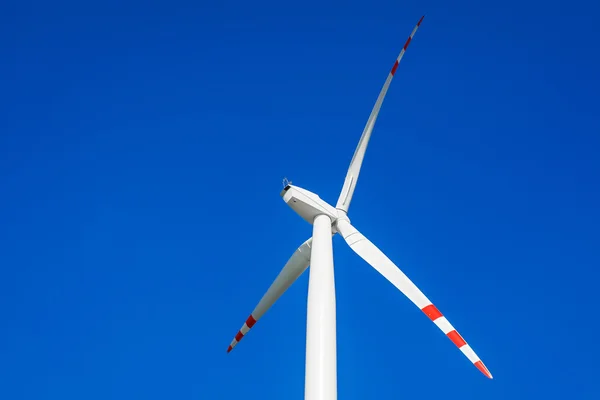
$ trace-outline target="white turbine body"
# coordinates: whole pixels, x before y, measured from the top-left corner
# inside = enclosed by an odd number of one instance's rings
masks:
[[[347,215],[369,140],[383,100],[402,57],[422,21],[422,17],[411,33],[387,78],[365,127],[349,167],[336,207],[329,204],[314,193],[288,183],[281,193],[283,199],[296,213],[313,226],[313,235],[296,250],[230,344],[228,352],[232,350],[254,325],[304,271],[311,265],[308,294],[305,381],[305,400],[337,400],[336,343],[336,311],[332,236],[339,233],[354,252],[382,275],[427,315],[430,319],[484,375],[491,379],[492,375],[469,345],[442,314],[421,291],[390,259],[351,224]]]

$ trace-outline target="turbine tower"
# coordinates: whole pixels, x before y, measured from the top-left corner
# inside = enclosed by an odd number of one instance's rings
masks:
[[[429,318],[485,376],[491,379],[492,375],[477,355],[445,317],[407,276],[380,250],[351,224],[347,215],[370,137],[384,98],[401,60],[424,17],[421,18],[408,38],[388,75],[367,122],[352,159],[336,207],[331,206],[316,194],[285,181],[285,187],[280,194],[287,205],[313,226],[313,235],[294,252],[228,347],[228,353],[234,348],[255,324],[310,265],[307,313],[306,357],[305,374],[305,400],[337,400],[336,333],[336,309],[332,244],[332,235],[340,234],[353,251],[397,288]]]

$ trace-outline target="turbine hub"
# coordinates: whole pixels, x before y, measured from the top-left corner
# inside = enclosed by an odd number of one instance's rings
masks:
[[[336,209],[337,214],[337,218],[332,228],[334,234],[340,232],[337,228],[337,224],[341,221],[346,221],[350,224],[350,220],[347,215],[347,214],[344,210],[338,209]]]

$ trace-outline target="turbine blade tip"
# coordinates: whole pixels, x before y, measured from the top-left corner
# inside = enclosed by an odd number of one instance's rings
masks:
[[[484,375],[490,379],[494,379],[492,375],[482,361],[477,361],[475,364],[475,365]]]
[[[227,350],[227,353],[230,353],[232,349],[232,346],[230,345]]]
[[[421,26],[420,25],[422,22],[424,18],[424,14],[420,19],[417,25],[417,26]]]

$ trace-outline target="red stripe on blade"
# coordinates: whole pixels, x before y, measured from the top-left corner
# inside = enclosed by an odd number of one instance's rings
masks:
[[[433,321],[443,316],[441,312],[432,304],[430,304],[422,309],[423,312]]]
[[[236,341],[240,342],[243,337],[244,336],[241,331],[238,331],[238,332],[235,337]]]
[[[408,46],[412,39],[413,38],[409,37],[406,42],[404,46],[404,50],[406,51]]]
[[[459,348],[460,348],[465,345],[466,345],[466,342],[455,329],[447,334],[448,338]]]
[[[424,18],[424,16],[422,16],[417,25],[417,26],[421,26],[420,25]]]
[[[489,371],[482,362],[483,361],[478,361],[473,364],[484,374],[484,375],[491,379],[492,379],[491,373]]]
[[[250,315],[246,321],[246,325],[250,328],[252,328],[256,322],[256,321],[252,315]]]
[[[228,353],[232,350],[232,346],[230,345],[227,350],[227,354]]]
[[[391,74],[394,75],[397,69],[399,64],[398,61],[396,61],[391,71]]]

